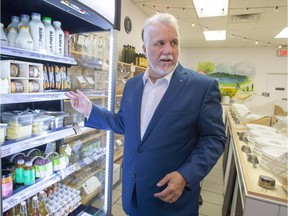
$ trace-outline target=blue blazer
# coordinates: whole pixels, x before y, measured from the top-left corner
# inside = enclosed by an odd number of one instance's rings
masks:
[[[141,141],[140,134],[140,113],[143,88],[143,73],[128,80],[125,86],[121,103],[118,113],[113,113],[94,104],[89,119],[85,122],[86,126],[113,131],[125,135],[122,178],[122,201],[124,210],[128,215],[133,191],[135,186],[141,216],[194,216],[198,215],[198,204],[200,189],[200,181],[208,174],[223,152],[226,139],[222,117],[221,99],[217,81],[213,79],[182,67],[179,63],[167,89],[155,112]],[[156,186],[157,182],[167,174],[177,170],[188,182],[190,188],[184,189],[182,196],[175,202],[171,204],[154,197],[153,194],[164,189]]]

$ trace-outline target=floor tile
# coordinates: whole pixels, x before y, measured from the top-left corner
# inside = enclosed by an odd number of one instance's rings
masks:
[[[118,190],[113,190],[112,197],[112,202],[113,204],[118,201],[121,196],[122,192]]]
[[[202,206],[199,209],[199,211],[200,215],[215,216],[222,216],[222,205],[219,205],[207,202],[203,202]]]
[[[123,210],[121,205],[115,204],[112,206],[112,212],[113,216],[127,216]]]
[[[224,183],[224,181],[222,176],[217,176],[209,175],[205,177],[203,181],[204,182],[209,182],[221,185],[225,184]]]
[[[215,193],[203,190],[201,190],[201,194],[203,199],[203,203],[207,202],[222,206],[223,205],[224,195],[222,194]]]
[[[215,193],[222,194],[224,193],[224,186],[219,184],[215,184],[207,181],[204,181],[202,186],[201,189],[202,190],[203,190]]]

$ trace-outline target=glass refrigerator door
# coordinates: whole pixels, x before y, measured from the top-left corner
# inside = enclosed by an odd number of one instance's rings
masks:
[[[2,176],[1,191],[1,215],[12,215],[18,211],[21,203],[25,200],[28,211],[33,197],[37,195],[39,199],[44,190],[46,211],[51,215],[67,215],[73,212],[73,216],[84,212],[94,215],[111,215],[114,157],[114,138],[111,132],[84,127],[84,116],[73,110],[68,99],[65,95],[66,91],[81,90],[94,103],[113,111],[115,106],[115,79],[117,67],[117,35],[119,27],[121,1],[108,0],[110,7],[115,7],[112,14],[90,1],[76,0],[65,1],[61,0],[1,0],[1,20],[6,31],[12,17],[26,14],[39,13],[42,17],[47,16],[61,22],[61,26],[64,31],[69,31],[70,47],[70,55],[61,56],[43,51],[28,50],[1,43],[1,80],[8,86],[17,82],[22,84],[21,91],[15,92],[8,87],[1,86],[1,128],[1,172]],[[35,174],[35,182],[29,182],[25,185],[20,181],[16,182],[15,178],[18,173],[18,159],[32,162],[32,169]],[[44,112],[49,118],[46,127],[38,127],[39,123],[38,115]],[[30,71],[36,68],[40,75],[36,77],[30,76]],[[38,82],[37,92],[31,87],[30,82]],[[19,76],[11,73],[15,67],[19,69]],[[12,181],[13,190],[7,192],[7,188],[11,186]],[[23,125],[22,118],[23,112],[25,116],[25,125]],[[14,117],[10,119],[10,114],[17,115],[15,123]],[[16,174],[9,177],[7,172]],[[4,117],[5,113],[9,113],[8,118]],[[45,124],[43,119],[39,125]],[[42,200],[39,208],[43,208]],[[12,119],[14,124],[10,124]]]

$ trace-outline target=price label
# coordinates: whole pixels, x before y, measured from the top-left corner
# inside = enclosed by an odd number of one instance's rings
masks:
[[[87,165],[91,163],[92,161],[89,157],[85,157],[83,160]]]
[[[133,65],[131,65],[130,69],[133,74],[136,70],[135,66]]]
[[[119,145],[123,145],[123,142],[120,140],[116,140],[116,143]]]
[[[100,157],[97,153],[93,153],[93,155],[92,156],[95,161],[97,161]]]
[[[75,169],[75,171],[82,169],[81,168],[79,164],[78,163],[74,163],[73,165]]]

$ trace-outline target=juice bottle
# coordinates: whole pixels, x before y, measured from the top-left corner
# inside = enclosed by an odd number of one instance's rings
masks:
[[[34,196],[32,200],[32,211],[30,215],[31,216],[42,216],[39,209],[39,204],[38,197],[36,196]]]
[[[21,216],[28,216],[27,208],[26,203],[25,201],[22,201],[20,205],[20,211],[18,215]]]
[[[16,164],[15,169],[15,180],[16,184],[23,184],[24,182],[24,163],[25,163],[24,159],[19,159]]]
[[[24,175],[24,185],[31,185],[35,183],[35,179],[36,179],[35,175],[35,171],[33,167],[32,161],[27,161],[25,164],[23,173]]]
[[[39,208],[41,216],[44,216],[48,215],[48,211],[45,204],[46,197],[46,193],[44,191],[40,191],[38,195],[39,199]]]

